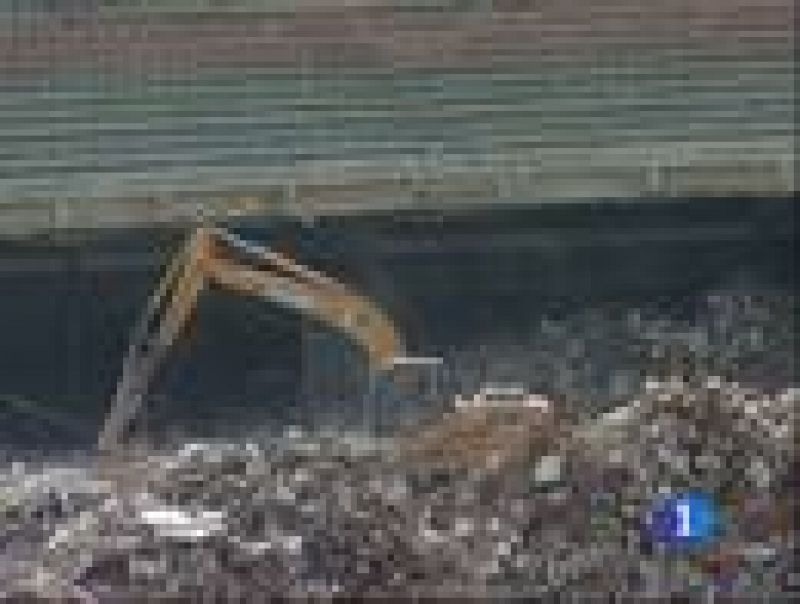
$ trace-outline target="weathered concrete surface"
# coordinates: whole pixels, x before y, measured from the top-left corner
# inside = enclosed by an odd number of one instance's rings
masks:
[[[438,10],[422,10],[423,3],[362,3],[332,10],[310,1],[297,10],[254,11],[246,1],[236,10],[189,11],[143,3],[140,10],[112,10],[112,3],[77,2],[79,10],[4,12],[0,32],[0,236],[67,227],[99,227],[194,220],[198,213],[334,214],[349,211],[507,202],[531,203],[593,199],[735,194],[774,195],[794,193],[794,6],[790,0],[669,2],[607,0],[575,3],[546,2],[440,3]]]

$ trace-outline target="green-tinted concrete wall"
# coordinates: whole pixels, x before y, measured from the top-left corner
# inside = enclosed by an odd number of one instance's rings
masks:
[[[246,196],[245,211],[319,212],[413,204],[436,206],[447,201],[536,201],[699,194],[785,194],[793,192],[795,85],[793,63],[794,6],[791,0],[631,1],[439,3],[439,10],[423,9],[418,1],[399,11],[388,2],[366,1],[348,7],[304,1],[296,12],[244,1],[226,9],[187,11],[164,3],[156,10],[143,2],[124,10],[102,3],[75,0],[62,4],[0,4],[0,233],[52,226],[167,220],[196,213],[196,205]]]

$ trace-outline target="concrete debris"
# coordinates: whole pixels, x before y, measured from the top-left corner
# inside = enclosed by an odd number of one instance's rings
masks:
[[[573,414],[578,429],[557,432],[544,453],[531,446],[504,472],[479,471],[469,464],[411,463],[401,450],[401,439],[361,433],[291,429],[279,436],[197,440],[141,453],[136,460],[121,461],[116,476],[136,477],[128,481],[100,477],[92,464],[12,463],[0,465],[0,599],[32,597],[92,602],[145,601],[165,597],[191,601],[261,601],[272,598],[343,596],[490,598],[604,593],[712,598],[716,595],[741,600],[779,599],[792,581],[796,507],[792,489],[798,471],[793,443],[799,389],[790,380],[776,387],[738,383],[723,372],[703,372],[687,363],[690,372],[655,375],[613,411]],[[725,510],[724,536],[692,551],[672,551],[652,542],[641,528],[654,497],[694,489],[712,495]],[[517,434],[492,415],[505,438]],[[650,323],[650,331],[665,333],[666,325]],[[467,413],[495,413],[498,409],[469,409]]]

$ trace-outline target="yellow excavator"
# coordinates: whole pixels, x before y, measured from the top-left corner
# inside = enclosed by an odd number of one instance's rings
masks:
[[[252,296],[289,308],[322,322],[348,336],[366,352],[373,375],[385,374],[390,382],[397,383],[398,374],[394,370],[397,365],[439,364],[441,359],[405,356],[399,333],[390,317],[370,300],[328,276],[304,266],[270,248],[247,242],[224,228],[202,227],[196,230],[170,264],[148,303],[134,330],[114,396],[98,442],[99,452],[109,459],[122,454],[131,425],[148,395],[148,390],[171,347],[190,323],[202,290],[211,285],[239,294]],[[401,438],[401,448],[414,460],[485,466],[487,462],[496,469],[529,449],[529,441],[551,441],[555,432],[554,414],[537,406],[505,406],[498,424],[496,409],[468,409],[446,414],[440,419]]]
[[[272,249],[251,243],[222,228],[199,227],[171,262],[135,328],[109,412],[97,443],[101,458],[111,459],[122,451],[133,420],[148,395],[148,389],[172,346],[189,324],[203,289],[211,285],[288,307],[346,334],[365,351],[374,374],[384,374],[395,384],[397,365],[438,363],[437,359],[405,357],[403,342],[391,318],[373,302],[330,277],[302,265]],[[518,460],[528,463],[569,450],[601,451],[617,440],[620,433],[642,413],[671,412],[656,400],[645,410],[638,401],[614,410],[585,425],[576,423],[550,401],[506,389],[501,392],[483,391],[469,402],[458,396],[455,409],[399,438],[400,447],[414,462],[476,467],[496,471]]]
[[[394,325],[386,313],[369,300],[328,276],[299,264],[290,258],[269,248],[248,242],[227,230],[215,227],[200,227],[187,241],[168,267],[134,330],[114,396],[98,442],[99,451],[109,453],[119,450],[124,442],[131,424],[147,396],[149,387],[172,345],[181,335],[191,320],[201,292],[210,285],[261,299],[287,307],[320,321],[347,335],[366,352],[372,369],[376,372],[386,371],[402,360],[402,344]]]

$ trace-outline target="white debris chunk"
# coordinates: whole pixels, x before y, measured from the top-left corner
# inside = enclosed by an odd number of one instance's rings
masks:
[[[159,535],[163,537],[182,539],[202,539],[225,530],[225,516],[223,512],[210,510],[200,510],[190,513],[183,509],[175,506],[156,505],[149,501],[139,510],[139,518],[141,522],[155,528]]]
[[[536,465],[534,472],[534,479],[540,483],[545,483],[556,482],[561,478],[562,470],[562,458],[558,455],[548,455],[541,458]]]

